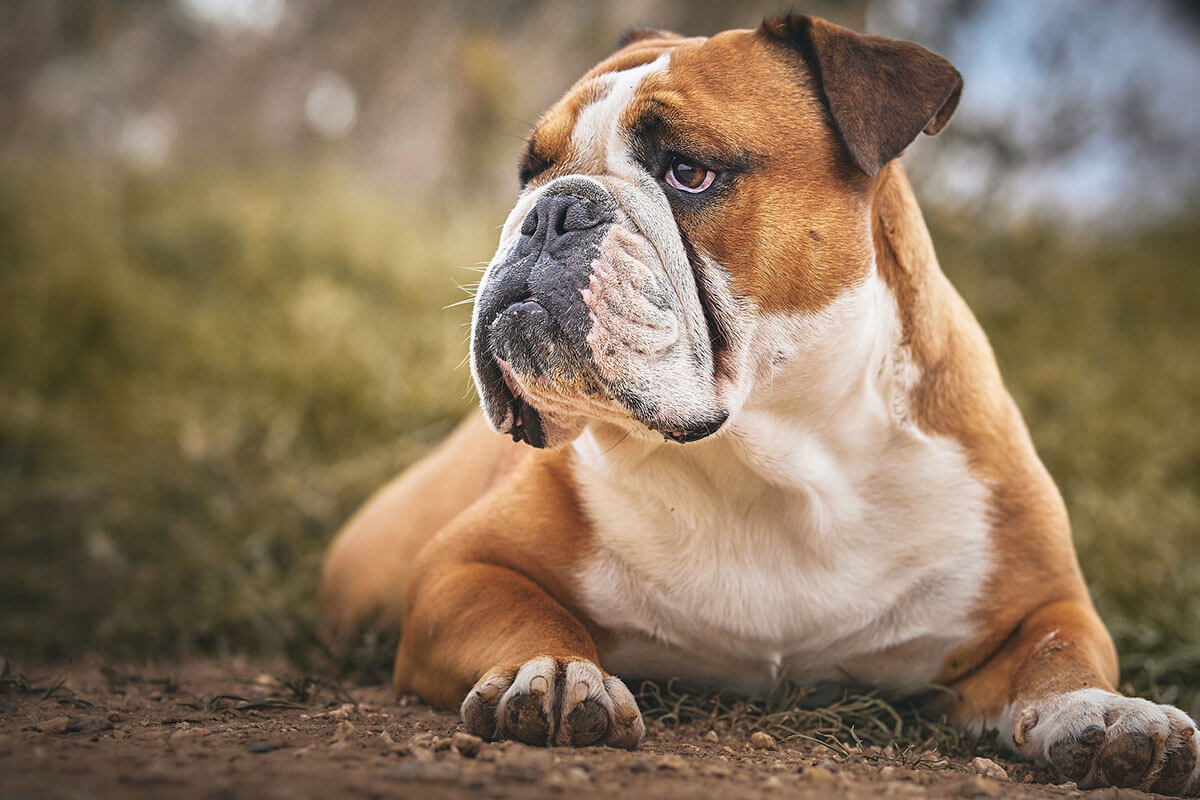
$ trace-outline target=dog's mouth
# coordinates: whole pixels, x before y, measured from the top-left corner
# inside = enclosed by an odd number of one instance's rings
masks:
[[[530,396],[523,389],[513,365],[491,351],[488,360],[489,371],[501,379],[488,382],[492,388],[490,406],[498,411],[508,410],[510,421],[507,432],[515,442],[524,442],[536,448],[547,448],[547,437],[542,413],[535,407]],[[675,421],[668,425],[656,424],[653,414],[646,414],[644,405],[635,398],[624,396],[619,391],[611,398],[631,413],[633,418],[668,441],[682,444],[699,441],[717,433],[726,421],[728,413],[718,410],[710,417],[682,422]],[[697,272],[700,303],[713,352],[715,381],[721,380],[724,352],[728,343],[721,317],[703,282]]]
[[[498,362],[512,417],[512,424],[509,432],[514,442],[525,442],[533,447],[544,448],[546,443],[541,417],[538,411],[526,401],[509,367],[502,362]]]

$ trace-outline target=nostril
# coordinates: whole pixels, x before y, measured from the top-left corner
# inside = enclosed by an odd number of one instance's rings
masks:
[[[553,229],[556,235],[561,236],[571,229],[568,225],[568,221],[572,208],[578,203],[566,202],[555,205],[557,206],[553,208]]]
[[[570,204],[563,215],[562,228],[560,232],[586,230],[594,227],[600,223],[600,216],[594,206],[584,201],[578,201]]]
[[[545,237],[547,243],[572,232],[583,231],[595,228],[608,220],[607,215],[594,203],[570,194],[544,196],[521,222],[520,233],[528,241],[532,242],[536,238]]]
[[[536,233],[538,225],[538,211],[536,206],[526,217],[522,223],[520,230],[521,234],[527,236],[531,236]]]

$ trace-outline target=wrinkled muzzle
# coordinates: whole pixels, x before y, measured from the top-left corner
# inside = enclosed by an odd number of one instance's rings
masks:
[[[559,445],[576,437],[589,419],[604,419],[652,430],[677,441],[691,441],[714,433],[726,417],[717,407],[713,386],[711,341],[689,263],[664,197],[658,206],[639,188],[618,186],[618,195],[598,179],[572,175],[552,182],[514,208],[495,259],[487,269],[477,297],[472,325],[471,364],[483,405],[491,427],[537,447]],[[650,236],[637,216],[650,216]],[[670,225],[661,224],[664,210]]]

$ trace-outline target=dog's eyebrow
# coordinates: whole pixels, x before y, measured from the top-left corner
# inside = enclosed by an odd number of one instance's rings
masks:
[[[692,157],[709,167],[734,172],[746,172],[762,160],[727,135],[701,120],[685,117],[674,97],[664,93],[656,93],[626,111],[624,122],[635,157],[643,163],[649,164],[664,150]]]

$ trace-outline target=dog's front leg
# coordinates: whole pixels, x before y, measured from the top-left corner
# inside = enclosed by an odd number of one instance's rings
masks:
[[[1071,600],[1050,603],[1032,612],[996,654],[980,668],[954,685],[959,698],[946,709],[954,721],[967,726],[981,722],[997,729],[1024,756],[1049,765],[1084,788],[1104,786],[1134,787],[1169,795],[1194,795],[1200,791],[1200,736],[1192,719],[1175,707],[1121,695],[1113,689],[1117,676],[1116,658],[1109,635],[1088,603]]]
[[[582,623],[534,581],[510,568],[484,563],[442,563],[423,574],[411,592],[393,679],[397,693],[414,692],[436,706],[452,707],[461,703],[462,718],[469,731],[488,739],[516,739],[532,745],[605,745],[633,749],[644,736],[645,728],[633,696],[621,680],[599,669],[595,644]]]

